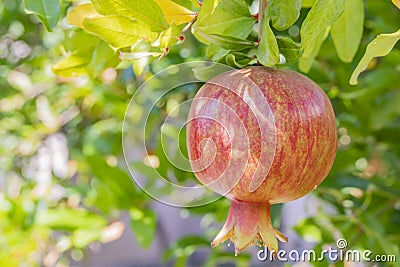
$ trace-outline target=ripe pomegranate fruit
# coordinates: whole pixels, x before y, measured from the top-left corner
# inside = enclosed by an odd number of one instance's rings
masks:
[[[318,85],[303,75],[293,71],[281,70],[259,66],[255,66],[220,74],[202,86],[193,100],[190,110],[187,128],[188,153],[193,171],[200,182],[214,191],[229,198],[231,203],[227,221],[212,243],[213,247],[230,238],[234,245],[237,254],[254,241],[268,246],[271,251],[278,251],[278,239],[286,242],[287,238],[272,226],[270,216],[270,208],[271,204],[287,202],[302,197],[317,187],[327,175],[333,163],[337,147],[337,134],[335,116],[329,99]]]

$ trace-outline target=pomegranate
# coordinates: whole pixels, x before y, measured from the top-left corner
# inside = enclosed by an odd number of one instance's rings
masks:
[[[194,174],[201,183],[216,192],[230,199],[231,203],[227,221],[211,245],[215,246],[228,239],[234,244],[236,255],[253,242],[268,246],[273,253],[278,250],[278,239],[286,243],[288,239],[271,225],[270,206],[276,203],[282,203],[302,197],[317,187],[327,175],[331,168],[336,154],[337,144],[337,136],[335,116],[329,99],[318,85],[303,75],[293,71],[256,66],[228,72],[217,76],[202,86],[193,100],[189,113],[187,128],[188,152]]]

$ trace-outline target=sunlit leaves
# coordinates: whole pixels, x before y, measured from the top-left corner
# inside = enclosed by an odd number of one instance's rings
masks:
[[[331,31],[332,38],[335,45],[336,50],[341,60],[345,62],[351,62],[354,56],[358,49],[361,39],[363,33],[364,19],[364,6],[362,0],[346,0],[345,3],[344,11],[340,17],[338,18],[336,22],[332,24]]]
[[[149,26],[138,21],[130,19],[125,17],[115,16],[108,16],[106,17],[89,19],[85,19],[83,22],[84,27],[89,31],[96,34],[116,48],[120,48],[129,46],[141,39],[144,39],[148,41],[153,41],[157,38],[157,34],[152,32]]]
[[[110,1],[106,0],[92,0],[93,3],[96,9],[100,14],[108,16],[109,15],[122,16],[140,21],[142,24],[140,25],[146,25],[151,28],[152,31],[160,32],[166,29],[168,25],[163,16],[162,12],[160,8],[154,1],[150,0],[133,0],[129,1],[117,0]]]
[[[245,0],[223,0],[219,1],[209,0],[205,0],[201,9],[200,10],[197,21],[193,27],[193,31],[196,36],[198,31],[201,31],[208,34],[215,34],[243,39],[247,38],[254,26],[255,22],[254,18],[251,15]],[[199,40],[204,41],[199,35]]]
[[[280,31],[286,30],[288,28],[296,22],[300,15],[301,4],[302,0],[273,0],[268,3],[269,4],[268,8],[270,13],[272,25],[274,28]]]
[[[164,29],[168,29],[165,20],[157,23],[154,19],[153,24],[145,24],[148,22],[148,18],[144,15],[140,13],[135,13],[131,6],[126,6],[117,1],[106,2],[100,1],[92,1],[96,4],[94,5],[90,3],[80,5],[71,11],[67,17],[67,22],[74,25],[82,28],[92,33],[97,35],[115,48],[121,48],[133,45],[139,40],[145,40],[151,42],[155,40],[159,36],[154,30],[162,31]],[[117,11],[128,16],[112,15],[117,14]],[[141,20],[135,19],[134,15],[142,19]],[[104,16],[99,13],[101,13],[109,16]],[[157,9],[159,7],[153,3]],[[158,24],[162,28],[157,27]]]
[[[391,51],[395,45],[400,39],[400,29],[399,31],[389,34],[380,34],[373,40],[368,44],[366,51],[353,73],[350,80],[350,84],[354,85],[358,83],[358,75],[365,70],[372,59],[376,57],[380,57],[388,55]]]
[[[184,26],[178,26],[181,24],[187,23],[193,20],[197,14],[185,7],[173,1],[134,0],[130,1],[115,0],[111,1],[97,0],[93,0],[92,3],[86,3],[78,6],[71,11],[67,17],[67,22],[98,36],[115,49],[125,48],[129,47],[133,50],[137,43],[145,42],[151,45],[146,45],[146,51],[131,51],[132,53],[125,51],[121,54],[121,60],[131,61],[133,65],[138,65],[133,61],[139,61],[144,62],[145,57],[142,53],[148,53],[147,57],[163,53],[170,47],[176,44],[181,38],[181,31]],[[71,73],[75,75],[83,74],[85,72],[84,67],[87,62],[77,54],[77,51],[72,51],[72,55],[66,60],[53,68],[58,74],[71,76]],[[59,69],[73,69],[73,72],[60,72]],[[134,67],[139,73],[141,68]]]
[[[326,28],[338,19],[338,17],[342,14],[344,7],[345,0],[317,0],[314,4],[303,23],[301,30],[301,43],[304,50],[303,58],[309,58],[314,50],[318,36],[325,31]]]
[[[117,65],[118,58],[116,53],[104,42],[95,36],[82,31],[77,32],[73,32],[68,36],[64,42],[64,48],[71,52],[69,56],[53,65],[52,70],[55,74],[67,77],[76,77],[85,74],[91,75],[95,77],[105,68]]]

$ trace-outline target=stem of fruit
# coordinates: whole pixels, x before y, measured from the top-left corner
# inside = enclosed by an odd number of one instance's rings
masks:
[[[268,5],[268,0],[259,0],[259,4],[258,21],[258,41],[262,40],[261,39],[263,29],[262,28],[262,23],[264,18],[264,14]]]
[[[224,226],[211,244],[213,247],[218,245],[228,239],[232,241],[235,247],[235,255],[239,254],[246,247],[256,241],[257,245],[267,246],[271,252],[275,257],[278,250],[278,243],[277,238],[283,242],[287,242],[287,238],[279,231],[273,228],[270,216],[270,204],[266,203],[252,203],[242,202],[235,200],[231,200],[231,203],[227,220]]]

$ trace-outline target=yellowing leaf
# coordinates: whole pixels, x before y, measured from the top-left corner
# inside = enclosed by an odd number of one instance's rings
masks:
[[[149,26],[138,21],[130,19],[126,17],[116,16],[108,16],[104,17],[89,19],[84,19],[83,24],[85,29],[93,33],[98,35],[107,42],[111,44],[114,48],[120,48],[130,46],[137,42],[137,41],[141,39],[152,42],[156,39],[158,34],[151,31],[150,26]]]
[[[195,15],[196,14],[192,11],[170,0],[154,0],[152,1],[156,2],[161,9],[167,22],[170,24],[173,22],[177,25],[187,23],[194,19]]]
[[[399,31],[389,34],[380,34],[373,40],[368,44],[366,51],[353,73],[350,80],[350,84],[354,85],[358,83],[358,75],[365,70],[372,59],[376,57],[381,57],[385,56],[390,53],[394,46],[400,39],[400,29]]]
[[[92,3],[86,3],[81,5],[80,5],[75,8],[70,12],[69,13],[66,18],[68,23],[72,25],[74,25],[80,28],[84,28],[83,25],[83,20],[86,18],[94,18],[101,17],[101,15],[97,12]]]
[[[400,9],[400,0],[392,0],[393,4]]]

